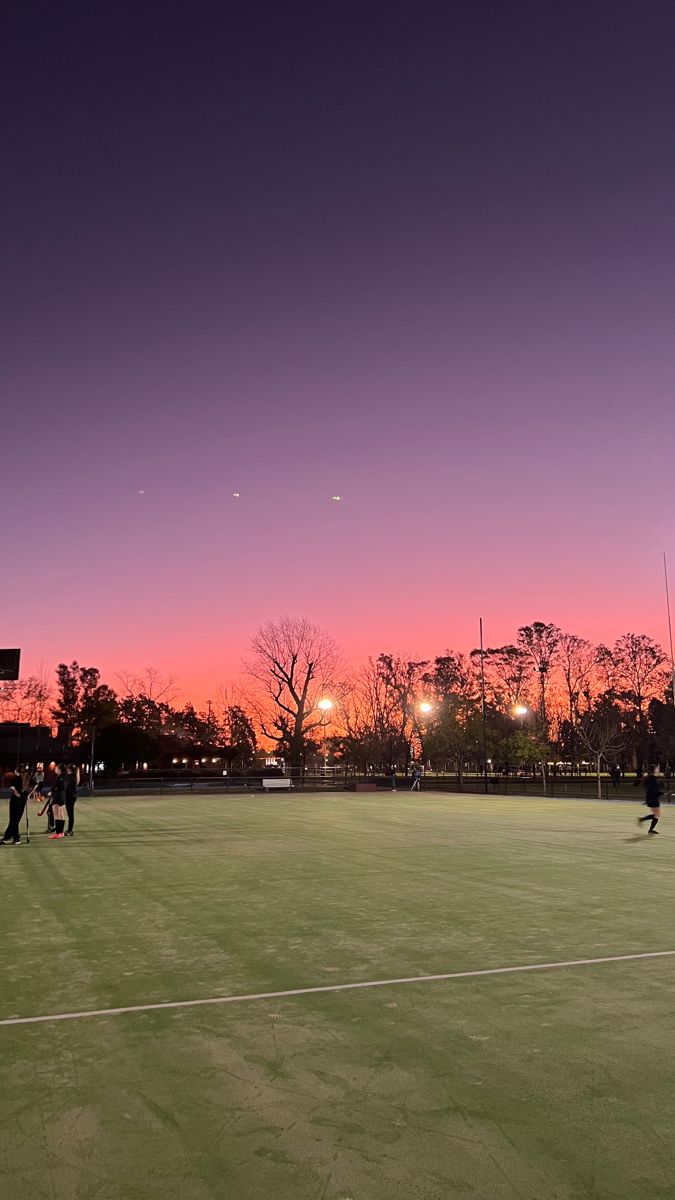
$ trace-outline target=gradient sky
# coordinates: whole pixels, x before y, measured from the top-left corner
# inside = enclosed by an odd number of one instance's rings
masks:
[[[675,9],[672,4],[410,3],[130,4],[17,6],[4,28],[0,294],[2,441],[3,644],[23,646],[25,670],[71,658],[101,667],[111,683],[117,668],[174,670],[184,693],[200,702],[233,673],[258,622],[283,613],[305,615],[334,633],[352,662],[384,650],[428,654],[476,645],[479,614],[492,646],[513,638],[517,625],[540,619],[606,642],[629,629],[666,639],[661,554],[668,551],[675,576],[675,120]]]

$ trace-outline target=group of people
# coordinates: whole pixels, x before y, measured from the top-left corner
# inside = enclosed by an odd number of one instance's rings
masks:
[[[57,765],[52,785],[46,786],[44,772],[39,768],[31,775],[29,770],[17,769],[10,785],[9,808],[9,821],[2,839],[2,845],[21,845],[21,822],[29,800],[45,801],[39,815],[47,814],[47,828],[45,832],[52,841],[74,836],[75,810],[79,780],[79,769],[73,765]]]

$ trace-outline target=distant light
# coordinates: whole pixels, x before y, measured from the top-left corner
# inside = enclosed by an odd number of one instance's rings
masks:
[[[143,770],[147,770],[148,769],[148,765],[147,762],[143,762]]]
[[[340,495],[332,495],[330,499],[334,502],[338,502],[342,500],[344,498]]]
[[[178,764],[179,760],[176,756],[172,760],[172,764]]]
[[[326,712],[333,708],[333,701],[327,698],[324,698],[320,700],[319,699],[317,707],[322,711]]]
[[[528,714],[528,710],[527,706],[522,705],[518,705],[514,707],[514,712],[516,716],[523,717]]]
[[[212,764],[216,764],[219,760],[217,758],[213,757],[211,761],[212,761]]]
[[[137,494],[140,495],[144,495],[145,493],[144,489],[137,489]]]
[[[433,705],[427,701],[422,701],[419,706],[421,712],[425,715],[431,713],[433,709]]]
[[[233,492],[232,495],[232,497],[237,499],[240,498],[240,492]]]

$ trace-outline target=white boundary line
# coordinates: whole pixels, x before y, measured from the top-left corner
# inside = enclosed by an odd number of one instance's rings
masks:
[[[28,1017],[13,1017],[0,1020],[0,1027],[25,1025],[164,1010],[231,1004],[355,990],[510,974],[620,962],[675,957],[675,950],[665,950],[603,957],[521,965],[387,979],[324,985],[259,993],[234,995],[197,999],[149,1003],[129,1006],[51,1014]]]

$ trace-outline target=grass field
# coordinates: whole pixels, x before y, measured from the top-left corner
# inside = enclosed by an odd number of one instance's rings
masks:
[[[652,1200],[674,1194],[672,1051],[675,1044],[675,956],[257,1000],[0,1027],[0,1116],[3,1193],[14,1200],[264,1200],[574,1200],[623,1197]],[[675,818],[665,811],[659,838],[637,837],[637,806],[594,802],[340,793],[319,797],[81,799],[75,839],[53,843],[35,832],[31,845],[0,850],[3,931],[0,1019],[666,950],[675,950]]]

